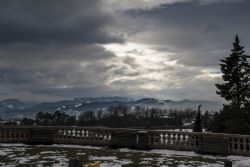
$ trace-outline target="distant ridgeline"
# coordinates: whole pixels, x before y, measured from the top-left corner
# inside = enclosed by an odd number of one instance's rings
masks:
[[[34,103],[36,102],[29,103],[25,102],[15,99],[9,99],[0,101],[0,118],[5,119],[21,118],[25,117],[32,118],[40,111],[45,112],[54,112],[59,110],[64,112],[69,115],[77,115],[79,116],[81,112],[88,111],[96,111],[100,110],[104,111],[113,106],[120,106],[118,105],[128,106],[132,108],[138,106],[142,106],[148,108],[150,108],[175,109],[181,110],[189,108],[197,111],[197,105],[202,105],[202,111],[218,111],[222,108],[222,104],[218,102],[208,101],[198,101],[186,100],[180,101],[162,100],[151,98],[145,98],[137,100],[125,97],[104,97],[90,98],[76,98],[72,100],[66,100],[54,102]]]

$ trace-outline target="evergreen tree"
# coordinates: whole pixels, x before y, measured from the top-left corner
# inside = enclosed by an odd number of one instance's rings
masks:
[[[233,50],[232,48],[230,56],[225,58],[221,60],[222,64],[221,63],[222,78],[224,82],[221,84],[215,84],[218,89],[217,94],[224,98],[229,102],[229,105],[224,105],[223,109],[218,113],[215,114],[213,118],[210,122],[209,129],[214,132],[225,133],[249,134],[250,122],[250,90],[250,65],[246,59],[250,57],[245,54],[244,47],[240,45],[240,40],[236,34],[235,40],[233,44]]]
[[[193,132],[202,132],[201,119],[201,112],[200,111],[201,105],[199,105],[198,110],[198,111],[195,121],[193,129]]]
[[[235,40],[233,44],[233,49],[231,49],[231,53],[230,56],[223,59],[221,59],[222,65],[221,63],[222,78],[225,82],[221,84],[215,84],[218,89],[217,94],[218,94],[226,100],[229,101],[231,106],[234,107],[238,108],[238,109],[249,105],[250,99],[250,66],[248,62],[247,61],[247,57],[245,54],[244,47],[240,45],[240,41],[237,35],[236,34]]]

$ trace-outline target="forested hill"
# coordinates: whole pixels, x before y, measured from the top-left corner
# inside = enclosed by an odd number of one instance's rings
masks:
[[[123,105],[132,107],[135,106],[142,106],[150,108],[154,107],[166,109],[187,109],[185,108],[197,109],[198,105],[202,105],[202,110],[205,111],[218,111],[222,108],[222,104],[218,102],[209,101],[193,100],[171,101],[173,100],[161,100],[153,98],[149,98],[135,99],[124,97],[87,97],[83,98],[77,98],[70,100],[66,100],[54,102],[32,103],[23,102],[19,100],[15,99],[9,99],[0,101],[0,118],[5,119],[19,118],[26,117],[34,117],[36,113],[41,112],[39,111],[46,112],[53,112],[59,110],[64,112],[70,115],[78,115],[82,112],[86,111],[90,111],[105,110],[110,107],[113,106]]]

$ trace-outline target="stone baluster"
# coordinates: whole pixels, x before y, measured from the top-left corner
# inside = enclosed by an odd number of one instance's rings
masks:
[[[93,144],[96,144],[94,145],[98,144],[98,132],[94,131],[92,133],[92,140],[91,140]]]
[[[154,137],[154,141],[156,145],[160,145],[161,141],[161,133],[155,133]]]
[[[234,138],[230,137],[229,138],[229,148],[230,154],[234,153],[235,151],[235,149]]]
[[[179,134],[180,138],[180,146],[183,147],[185,146],[185,133],[181,133]]]
[[[176,138],[176,133],[175,132],[173,133],[172,134],[173,145],[176,146],[177,141]]]
[[[243,138],[240,138],[239,141],[239,149],[240,147],[239,151],[242,152],[243,152],[244,148],[244,143],[243,145],[244,141],[243,143]]]
[[[76,137],[79,138],[80,136],[80,130],[78,128],[76,131]]]
[[[56,134],[56,138],[62,138],[63,134],[63,130],[61,129],[59,129]]]
[[[107,142],[109,143],[111,140],[112,139],[111,132],[106,132],[106,134],[105,134],[107,138],[106,139]]]
[[[16,130],[16,135],[15,136],[17,141],[20,141],[19,136],[19,132],[20,131]]]
[[[24,139],[27,140],[29,139],[29,136],[26,130],[24,132]]]
[[[71,131],[68,129],[66,129],[66,137],[69,138],[71,137]]]
[[[6,139],[9,140],[9,131],[6,130]]]
[[[245,136],[241,138],[240,139],[240,150],[237,151],[239,151],[244,155],[245,155],[249,154],[249,150],[250,152],[249,148],[250,150],[249,145],[250,138],[249,137],[245,137]]]
[[[246,152],[249,153],[250,151],[250,149],[249,140],[250,142],[249,138],[246,138],[245,144]]]
[[[178,133],[176,135],[176,143],[177,147],[179,145],[181,145],[181,135],[182,134]]]
[[[63,136],[65,139],[68,135],[68,130],[67,129],[63,129]]]
[[[79,129],[73,129],[73,134],[74,138],[77,138],[77,130]]]
[[[172,141],[174,147],[175,145],[176,147],[176,133],[174,131],[172,134],[172,139],[173,143]]]
[[[166,141],[167,139],[166,144],[167,146],[171,145],[171,133],[167,132],[166,136],[167,135]]]
[[[65,135],[65,131],[66,130],[62,129],[60,131],[60,136],[62,139]]]
[[[108,134],[108,141],[111,141],[112,140],[112,136],[110,132]]]
[[[236,138],[234,138],[234,148],[235,152],[238,152],[239,148],[239,144],[238,146],[239,143],[239,140]]]
[[[97,140],[101,141],[102,139],[102,132],[99,131],[97,134]]]
[[[7,134],[6,130],[3,130],[3,140],[5,141],[7,138]]]
[[[188,150],[190,149],[191,151],[192,145],[192,138],[189,133],[186,133],[186,146]]]
[[[104,133],[105,132],[99,132],[99,140],[104,141],[103,137]]]
[[[85,140],[87,136],[87,132],[84,128],[82,131],[84,132],[82,134],[84,135],[82,136]]]
[[[161,132],[159,136],[160,136],[159,144],[163,144],[163,139],[164,141],[163,137],[164,139],[164,134],[162,133]]]
[[[14,143],[15,141],[15,131],[16,130],[12,129],[11,134],[11,139]]]
[[[12,139],[12,130],[9,130],[8,135],[8,140],[11,141]]]
[[[103,139],[103,132],[98,132],[97,135],[97,140],[98,144],[102,144],[104,140]]]
[[[169,130],[167,133],[167,145],[170,146],[172,145],[172,134]]]
[[[67,139],[68,138],[72,137],[71,136],[71,130],[67,129],[66,132]]]
[[[233,148],[233,141],[231,137],[229,137],[229,148],[230,154],[232,152]]]
[[[108,140],[108,135],[106,134],[104,134],[104,138],[103,136],[104,140]]]
[[[22,130],[20,136],[21,140],[24,140],[24,132]]]
[[[195,145],[196,141],[196,136],[193,134],[191,134],[190,137],[190,145],[193,151],[196,147],[196,143]]]
[[[245,138],[242,138],[242,149],[243,147],[242,151],[245,155],[246,154],[248,153],[247,148],[247,140],[249,139]]]
[[[83,136],[83,130],[81,128],[79,131],[79,138],[82,138]]]
[[[14,128],[11,133],[11,140],[15,141],[15,133]]]
[[[9,139],[11,142],[12,138],[12,130],[10,130],[9,133]]]
[[[85,131],[86,135],[85,137],[86,139],[89,138],[90,134],[89,135],[89,130],[87,130]]]
[[[93,137],[93,132],[88,130],[88,137],[87,137],[89,141],[92,141]]]
[[[71,136],[72,138],[75,137],[75,129],[71,129],[70,132],[71,130]]]
[[[163,139],[162,137],[163,143],[161,143],[165,146],[167,142],[167,133],[164,132],[163,135]]]
[[[92,141],[95,142],[98,140],[98,133],[95,131],[91,132],[93,133]]]
[[[156,144],[158,140],[161,140],[159,138],[161,137],[159,137],[157,132],[154,132],[150,134],[150,141],[154,146]],[[157,140],[157,138],[158,138],[158,139]]]
[[[72,129],[72,136],[75,137],[76,137],[76,129]]]

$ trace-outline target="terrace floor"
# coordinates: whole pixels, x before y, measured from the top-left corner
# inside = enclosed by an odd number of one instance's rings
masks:
[[[137,167],[141,166],[146,167],[152,166],[159,167],[224,167],[224,162],[225,158],[233,160],[233,167],[250,167],[250,157],[232,156],[227,157],[206,155],[200,155],[193,152],[174,151],[168,150],[157,150],[143,151],[127,149],[113,149],[102,147],[96,147],[73,145],[35,145],[13,144],[0,144],[0,166],[5,167],[32,167],[30,166],[45,167],[49,166],[56,167],[67,167],[69,159],[75,158],[83,160],[86,160],[86,162],[94,162],[98,161],[101,162],[101,167],[118,167],[122,166],[127,167]]]

